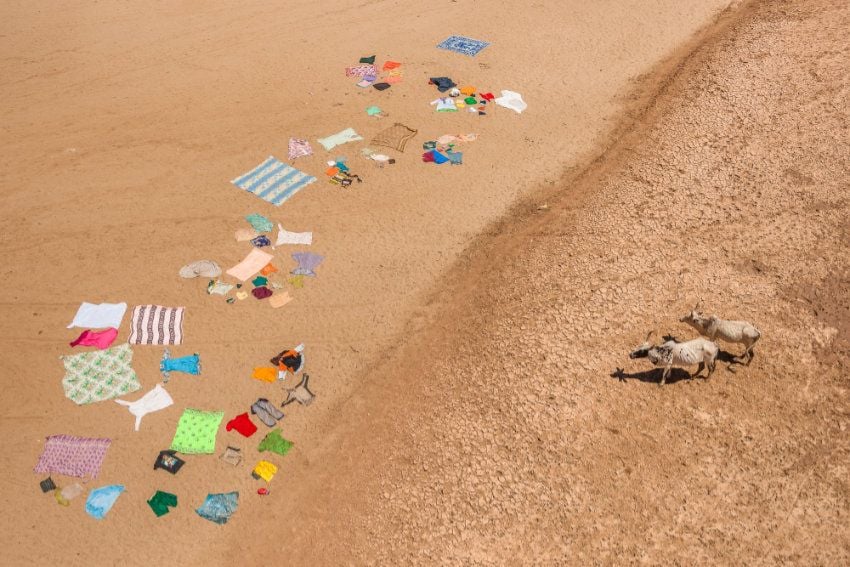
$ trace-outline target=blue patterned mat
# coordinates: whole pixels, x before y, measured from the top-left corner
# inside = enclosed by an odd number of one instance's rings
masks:
[[[231,181],[236,186],[254,194],[266,201],[276,206],[280,205],[306,186],[316,181],[316,178],[302,172],[280,161],[270,155],[262,164],[241,176]]]
[[[474,56],[490,44],[486,42],[462,36],[451,36],[436,46],[439,48],[449,50],[469,56]]]

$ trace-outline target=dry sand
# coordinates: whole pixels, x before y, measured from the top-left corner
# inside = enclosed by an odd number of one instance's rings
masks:
[[[824,399],[847,399],[833,373],[817,368],[811,343],[796,338],[802,328],[832,353],[838,322],[818,320],[835,299],[820,277],[834,273],[833,287],[844,291],[842,232],[828,230],[846,204],[846,127],[835,107],[848,96],[841,42],[824,32],[813,45],[816,28],[839,34],[845,12],[799,14],[799,4],[785,3],[709,48],[683,72],[645,128],[590,173],[561,186],[558,180],[606,146],[632,80],[686,41],[729,2],[620,2],[617,7],[573,1],[518,7],[449,2],[417,6],[336,2],[333,6],[272,8],[262,2],[211,8],[167,4],[137,9],[118,3],[37,10],[23,3],[3,6],[3,237],[8,293],[3,317],[4,383],[2,434],[10,455],[3,474],[12,505],[2,526],[4,547],[15,564],[144,564],[172,559],[184,564],[321,564],[431,560],[458,562],[632,557],[703,556],[732,562],[736,548],[765,559],[764,504],[783,496],[776,558],[817,551],[823,563],[846,556],[846,483],[838,434],[847,424]],[[61,396],[59,356],[77,334],[64,328],[81,300],[187,305],[186,343],[175,354],[202,353],[203,377],[175,376],[169,385],[176,406],[146,418],[137,434],[125,409],[109,403],[77,408]],[[149,469],[158,450],[167,446],[182,407],[221,409],[231,418],[262,394],[280,398],[279,390],[250,380],[248,372],[284,347],[305,341],[318,402],[287,415],[283,432],[298,445],[264,499],[249,474],[255,443],[222,431],[217,442],[245,447],[249,460],[236,472],[212,457],[193,457],[176,478]],[[638,379],[621,384],[607,376],[649,325],[675,326],[675,317],[697,294],[716,310],[742,294],[736,313],[757,318],[767,337],[753,366],[734,375],[721,370],[709,383],[675,382],[663,391]],[[317,278],[280,312],[254,301],[230,306],[175,276],[180,264],[206,256],[230,266],[247,251],[231,236],[251,211],[316,234],[315,251],[327,256]],[[271,153],[283,159],[289,136],[322,137],[351,125],[367,138],[396,119],[421,130],[397,165],[384,171],[354,160],[367,182],[346,192],[320,181],[277,210],[226,183]],[[32,468],[47,434],[107,435],[115,439],[95,486],[121,481],[129,490],[101,524],[84,515],[80,499],[66,510],[40,494]],[[433,115],[427,77],[444,74],[489,90],[520,90],[531,106],[522,116],[500,109],[485,117]],[[405,63],[405,82],[383,93],[361,92],[342,76],[341,68],[370,53]],[[424,166],[415,151],[426,138],[469,131],[480,133],[460,168]],[[498,225],[456,265],[456,258],[489,223],[540,187],[548,188],[551,211]],[[241,492],[241,509],[224,528],[200,520],[192,511],[208,492]],[[432,45],[452,32],[494,42],[475,59],[436,50]],[[160,348],[136,348],[135,365],[146,391],[157,382]],[[178,511],[157,520],[143,502],[158,488],[180,494]],[[697,246],[699,270],[692,258],[658,249],[660,242]],[[813,315],[792,299],[799,291],[823,307]],[[738,230],[716,247],[705,227]],[[754,218],[768,235],[743,248]],[[295,163],[320,175],[324,154]],[[364,116],[371,103],[391,114],[382,122]],[[835,528],[814,534],[814,518]],[[330,153],[355,156],[361,144]],[[790,547],[796,536],[810,538],[806,546]],[[689,213],[673,223],[671,209]]]

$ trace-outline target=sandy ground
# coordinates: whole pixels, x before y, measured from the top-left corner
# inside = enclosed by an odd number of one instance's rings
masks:
[[[328,455],[334,471],[313,481],[327,489],[300,506],[314,511],[315,523],[293,529],[294,549],[318,564],[353,557],[365,564],[737,564],[846,565],[850,559],[848,459],[850,455],[847,370],[850,363],[850,163],[848,30],[850,10],[844,1],[756,2],[694,51],[661,86],[649,109],[602,158],[548,197],[548,209],[526,203],[482,237],[446,279],[453,283],[435,294],[420,316],[431,321],[418,339],[385,366],[338,418],[352,428]],[[764,335],[750,367],[727,364],[740,347],[723,344],[721,362],[710,381],[677,370],[666,386],[659,387],[660,372],[626,356],[650,330],[687,339],[695,333],[677,320],[701,297],[705,310],[756,322]],[[329,545],[321,534],[330,532],[338,537]]]
[[[842,343],[840,291],[846,291],[846,233],[833,227],[846,216],[847,130],[839,110],[847,98],[846,48],[839,39],[848,15],[783,2],[707,48],[665,91],[656,113],[587,174],[558,181],[605,147],[632,81],[710,22],[728,2],[634,2],[480,7],[462,1],[422,5],[338,2],[331,6],[274,7],[253,2],[207,8],[163,3],[142,9],[111,2],[92,7],[4,5],[0,42],[3,76],[3,243],[8,294],[3,306],[4,392],[0,426],[10,457],[3,468],[11,508],[2,525],[4,548],[16,564],[145,564],[156,561],[259,564],[278,559],[297,564],[566,560],[703,556],[733,562],[737,557],[846,560],[845,417],[833,409],[847,396],[838,378],[841,358],[820,369],[813,338],[830,354]],[[81,300],[187,305],[186,342],[175,354],[202,353],[204,376],[174,378],[169,385],[176,406],[146,418],[137,434],[125,409],[108,403],[78,408],[62,397],[58,357],[77,334],[64,328]],[[193,457],[176,478],[149,470],[157,452],[169,444],[181,408],[222,409],[231,418],[260,396],[281,397],[280,389],[251,381],[249,371],[283,348],[305,341],[318,402],[289,412],[283,432],[297,443],[267,498],[256,497],[254,442],[220,431],[217,445],[241,444],[249,461],[235,472],[212,457]],[[385,171],[355,160],[367,183],[346,192],[320,181],[277,210],[226,183],[270,154],[283,158],[289,136],[322,137],[351,125],[367,138],[397,119],[421,131],[411,146],[444,133],[478,132],[460,169],[426,167],[412,148]],[[674,320],[698,295],[712,308],[755,318],[767,336],[752,367],[734,374],[721,370],[707,383],[677,380],[660,392],[652,383],[607,377],[650,325],[685,334]],[[280,312],[252,300],[232,306],[175,277],[180,264],[206,256],[230,266],[247,252],[231,235],[251,211],[317,234],[313,250],[327,256],[318,277]],[[129,489],[102,524],[86,517],[79,499],[67,510],[40,493],[32,469],[46,434],[110,435],[114,441],[95,486],[121,481]],[[532,107],[521,116],[499,109],[486,117],[433,115],[427,76],[447,75],[489,90],[518,89]],[[383,93],[358,91],[341,69],[370,53],[405,63],[405,82]],[[241,509],[225,528],[204,522],[191,512],[207,492],[241,492]],[[544,187],[551,209],[493,227],[469,248],[471,240],[518,200]],[[432,49],[448,33],[462,33],[494,42],[474,60]],[[136,348],[135,364],[145,392],[157,382],[161,348]],[[158,488],[181,495],[177,512],[157,520],[143,502]],[[697,249],[697,259],[658,246],[685,242]],[[391,115],[381,122],[364,116],[368,104],[378,104]],[[295,164],[319,175],[325,154]],[[722,229],[734,231],[717,247],[707,235]],[[363,143],[332,152],[353,158]]]

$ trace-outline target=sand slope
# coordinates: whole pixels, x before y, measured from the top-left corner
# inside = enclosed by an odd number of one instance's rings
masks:
[[[850,13],[845,2],[763,2],[699,49],[665,85],[650,111],[607,155],[567,186],[568,196],[551,200],[549,211],[526,207],[484,237],[449,277],[453,283],[421,315],[432,321],[419,341],[388,363],[340,417],[352,430],[327,452],[336,472],[314,481],[326,490],[302,504],[318,521],[291,531],[300,557],[332,563],[353,555],[363,564],[767,564],[846,565],[850,557],[847,413],[850,316],[848,193],[850,140],[845,111],[850,91],[846,36]],[[677,321],[701,297],[705,310],[756,322],[763,333],[753,365],[730,372],[725,361],[740,348],[726,344],[717,372],[708,382],[677,371],[665,387],[658,387],[659,372],[626,356],[650,330],[689,339],[695,333]],[[348,460],[338,454],[354,446],[364,450]],[[328,531],[338,536],[333,544],[318,545]]]
[[[726,0],[686,3],[664,0],[599,3],[516,4],[343,2],[278,6],[260,2],[225,3],[213,7],[162,2],[137,7],[113,1],[88,5],[5,2],[0,20],[2,211],[5,296],[2,306],[2,434],[9,457],[2,471],[12,507],[0,526],[7,559],[16,563],[142,564],[174,558],[189,564],[204,552],[221,561],[220,549],[257,535],[260,518],[267,533],[304,522],[287,504],[301,488],[282,474],[268,500],[257,498],[248,463],[237,474],[213,458],[196,458],[175,478],[150,470],[157,452],[168,445],[182,408],[222,409],[231,418],[259,396],[282,394],[248,378],[249,369],[297,342],[307,342],[319,404],[286,417],[286,433],[299,444],[286,465],[307,475],[322,468],[321,446],[345,435],[345,429],[330,433],[339,405],[370,376],[365,371],[387,347],[403,342],[403,324],[472,237],[521,195],[555,181],[608,131],[630,80],[644,72],[728,4]],[[77,333],[64,329],[81,300],[187,306],[186,341],[174,354],[202,353],[203,377],[176,376],[168,387],[177,404],[146,419],[137,434],[125,409],[110,403],[78,408],[62,397],[60,356]],[[320,181],[278,210],[233,188],[228,181],[271,154],[283,158],[289,136],[318,138],[352,125],[367,138],[395,119],[421,130],[412,147],[443,133],[479,132],[462,168],[427,169],[412,150],[383,172],[356,162],[367,183],[347,193]],[[247,252],[231,235],[251,211],[271,216],[293,230],[314,230],[316,251],[327,256],[318,279],[280,313],[252,300],[233,307],[205,294],[199,282],[180,282],[175,273],[185,262],[208,257],[230,266]],[[36,475],[30,473],[46,436],[57,432],[114,438],[100,478],[92,486],[122,481],[129,488],[103,524],[84,516],[80,499],[66,510],[38,491]],[[426,77],[445,74],[489,90],[508,88],[523,92],[531,107],[523,116],[500,110],[485,118],[435,115],[427,103],[436,96]],[[344,67],[371,53],[405,62],[405,83],[384,93],[359,91],[342,73]],[[242,490],[243,507],[227,529],[205,523],[191,513],[208,491]],[[474,59],[435,50],[434,45],[452,32],[490,40],[492,45]],[[137,348],[134,363],[146,392],[157,382],[161,348]],[[157,520],[143,502],[158,488],[180,494],[178,512]],[[391,115],[384,123],[366,117],[364,108],[377,103]],[[323,171],[324,154],[297,163],[316,175]],[[217,443],[255,444],[222,432]],[[351,159],[362,145],[339,150]]]

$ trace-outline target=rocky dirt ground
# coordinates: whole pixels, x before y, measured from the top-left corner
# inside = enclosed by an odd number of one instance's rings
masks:
[[[659,91],[647,110],[607,153],[543,206],[523,205],[512,219],[493,228],[457,267],[412,328],[421,328],[422,340],[388,358],[371,388],[362,390],[341,410],[351,427],[343,442],[328,441],[333,476],[312,479],[326,488],[304,505],[335,538],[315,538],[305,557],[346,557],[356,563],[399,564],[798,564],[837,565],[850,563],[850,393],[847,372],[850,361],[850,138],[847,110],[850,106],[850,4],[835,0],[758,2],[693,52]],[[741,347],[722,343],[721,361],[711,379],[692,379],[681,369],[661,388],[660,371],[627,356],[650,330],[688,340],[696,333],[678,321],[701,298],[704,311],[754,322],[763,332],[751,367],[728,364]]]

